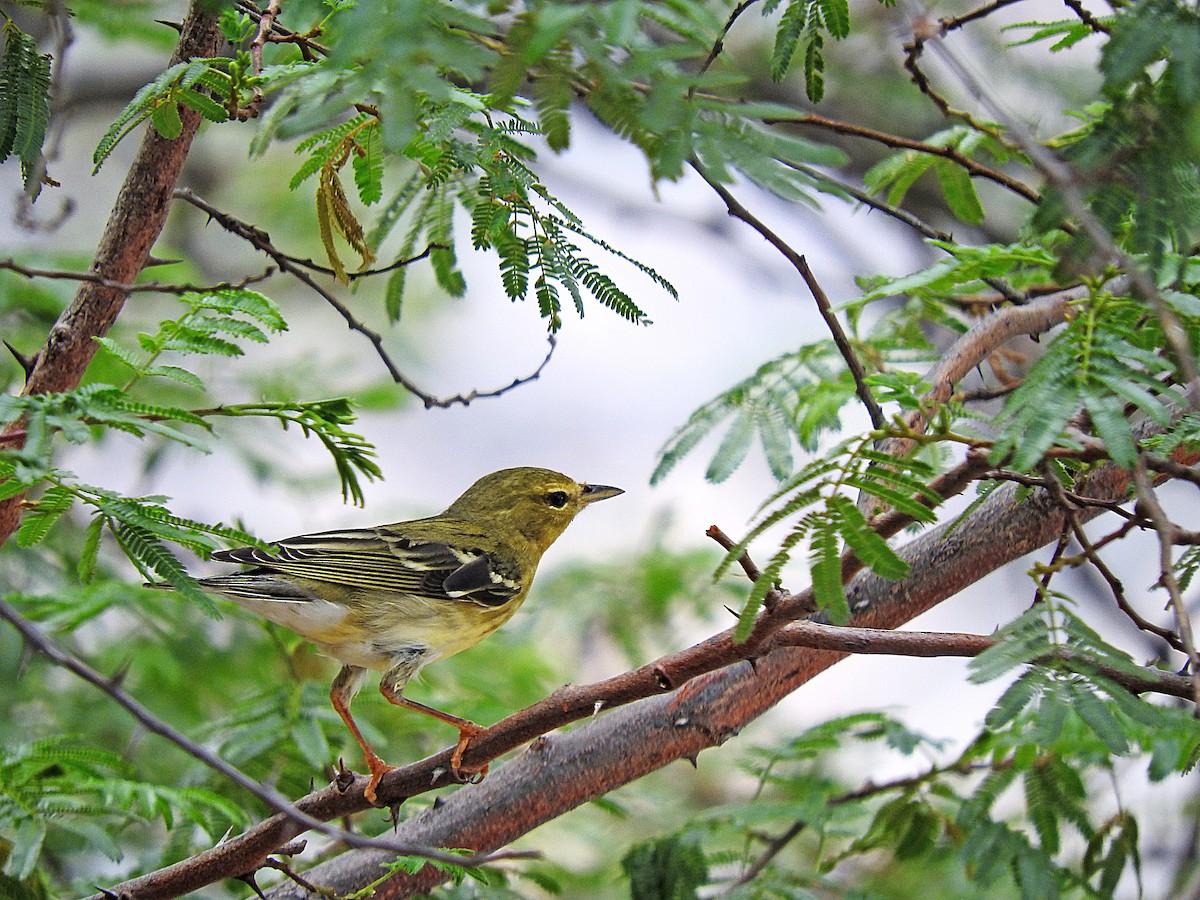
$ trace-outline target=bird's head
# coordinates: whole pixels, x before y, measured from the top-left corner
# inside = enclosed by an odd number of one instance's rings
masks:
[[[557,539],[578,513],[591,503],[621,494],[624,490],[610,486],[581,483],[553,470],[530,467],[520,467],[501,470],[482,477],[469,488],[448,508],[447,513],[473,521],[495,523],[501,534],[517,531],[543,552]]]

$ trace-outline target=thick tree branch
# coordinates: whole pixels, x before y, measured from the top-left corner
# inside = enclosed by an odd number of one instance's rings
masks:
[[[172,194],[187,157],[201,116],[188,108],[180,108],[182,134],[170,141],[149,126],[127,175],[99,243],[91,268],[102,281],[84,283],[52,328],[43,347],[35,355],[24,390],[26,394],[52,393],[77,388],[98,347],[94,338],[105,335],[119,316],[128,293],[122,287],[134,281],[147,263],[152,248],[165,224]],[[214,56],[221,37],[216,21],[202,13],[203,4],[194,3],[186,17],[171,64],[189,59]],[[19,523],[23,494],[0,502],[0,544],[7,540]],[[0,447],[19,447],[24,439],[17,428],[12,434],[0,435]]]
[[[579,729],[539,741],[479,784],[453,794],[441,804],[399,825],[396,837],[437,846],[488,849],[503,846],[545,822],[677,759],[694,759],[701,750],[721,744],[791,692],[848,655],[845,650],[784,647],[781,640],[752,666],[733,665],[692,679],[669,695],[652,697],[606,714]],[[1016,484],[997,489],[967,521],[931,529],[900,550],[913,574],[901,582],[890,582],[865,571],[847,587],[856,626],[893,629],[950,597],[988,573],[1059,538],[1064,513],[1045,492],[1036,492],[1022,502]],[[376,876],[383,856],[372,851],[352,851],[306,872],[307,879],[342,894],[358,889]],[[1078,491],[1094,498],[1114,500],[1124,495],[1130,475],[1110,465],[1098,468]],[[428,889],[444,877],[428,868],[413,876],[397,876],[378,888],[378,898],[405,897]],[[313,900],[313,896],[290,885],[269,892],[273,900]],[[1099,513],[1091,508],[1078,512],[1082,520]],[[798,594],[780,604],[781,608],[801,602]]]

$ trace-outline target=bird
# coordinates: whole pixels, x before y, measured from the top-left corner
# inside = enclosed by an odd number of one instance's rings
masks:
[[[342,665],[329,690],[331,703],[362,751],[370,776],[365,798],[374,805],[379,781],[391,769],[368,744],[350,713],[350,704],[371,671],[383,671],[379,689],[391,703],[429,715],[458,728],[459,738],[451,759],[451,769],[458,774],[468,742],[483,730],[478,724],[404,697],[405,685],[425,666],[473,646],[509,620],[525,600],[543,554],[582,510],[595,502],[625,493],[617,487],[580,482],[544,467],[507,468],[481,477],[439,515],[386,525],[301,535],[262,546],[248,546],[211,553],[214,560],[252,566],[244,572],[197,579],[201,589],[227,598],[270,621],[296,632]]]

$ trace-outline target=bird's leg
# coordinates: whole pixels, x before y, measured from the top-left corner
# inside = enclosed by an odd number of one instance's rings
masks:
[[[347,665],[342,668],[334,680],[330,693],[331,702],[335,710],[351,732],[362,751],[371,776],[371,779],[364,793],[367,800],[373,804],[376,802],[376,789],[382,776],[393,768],[383,761],[366,742],[350,713],[350,702],[362,683],[366,670],[360,667]]]
[[[380,684],[380,691],[391,703],[414,710],[433,717],[453,726],[459,730],[459,739],[450,761],[451,768],[457,776],[460,772],[462,757],[471,740],[486,729],[468,720],[441,711],[403,696],[403,689],[414,671],[411,666],[402,663],[389,671]],[[486,763],[479,771],[471,773],[481,777],[487,774],[488,768]]]

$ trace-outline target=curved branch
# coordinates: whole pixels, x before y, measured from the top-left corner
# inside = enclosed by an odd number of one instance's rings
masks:
[[[527,751],[493,772],[484,783],[461,790],[397,827],[394,837],[437,846],[471,848],[481,852],[503,846],[547,821],[678,759],[694,760],[701,750],[718,746],[793,691],[850,654],[844,649],[803,649],[777,644],[752,666],[731,666],[693,679],[669,695],[652,697],[607,714],[579,729],[535,742]],[[1063,524],[1062,511],[1045,492],[1036,492],[1023,501],[1017,485],[997,489],[967,521],[940,526],[921,535],[900,551],[913,573],[905,581],[891,582],[865,571],[847,589],[856,626],[892,629],[921,614],[992,571],[1057,539]],[[306,878],[328,890],[348,894],[377,878],[383,855],[373,851],[351,851],[305,872]],[[1124,496],[1130,474],[1108,464],[1093,472],[1079,491],[1097,499],[1114,500]],[[415,875],[398,875],[378,887],[377,898],[406,897],[429,889],[446,877],[428,867]],[[270,891],[271,900],[316,900],[315,896],[290,884]],[[1079,510],[1080,519],[1091,518],[1098,510]]]

